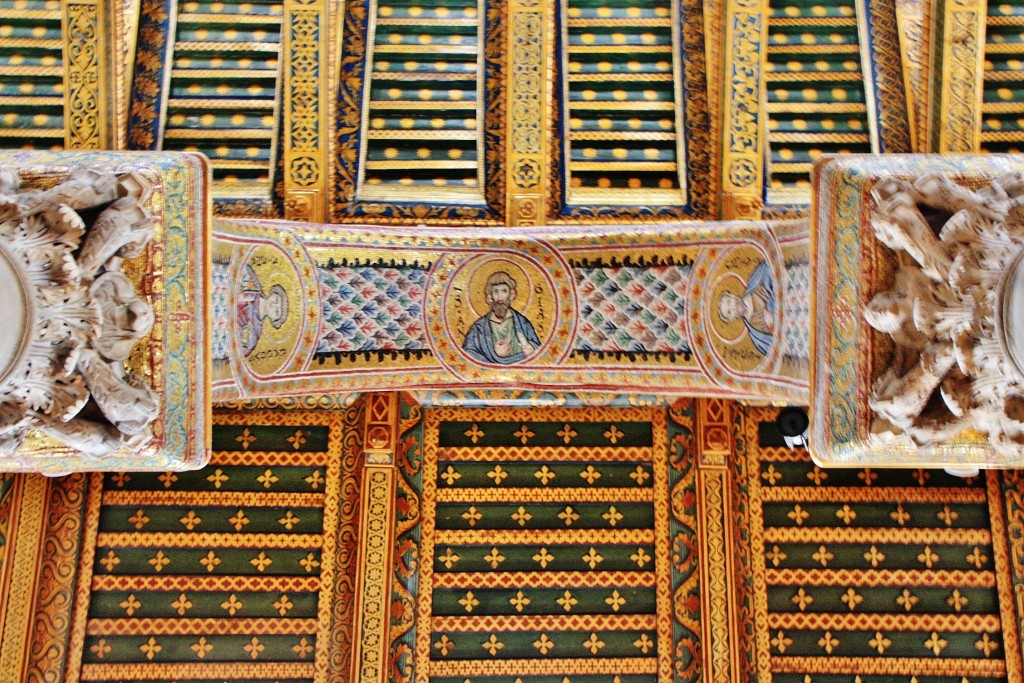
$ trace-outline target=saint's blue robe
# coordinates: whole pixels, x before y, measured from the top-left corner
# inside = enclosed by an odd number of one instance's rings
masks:
[[[499,357],[495,351],[493,336],[488,314],[476,320],[470,328],[464,340],[463,349],[472,357],[480,362],[506,365],[518,362],[525,358],[526,354],[522,352],[505,357]],[[514,330],[517,336],[526,340],[536,349],[540,347],[541,343],[529,319],[514,309],[509,309],[513,319]]]

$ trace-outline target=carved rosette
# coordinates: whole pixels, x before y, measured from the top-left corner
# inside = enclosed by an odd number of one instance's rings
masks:
[[[119,270],[123,258],[136,258],[153,235],[153,221],[144,206],[152,188],[136,174],[119,175],[88,169],[75,170],[66,181],[47,190],[21,191],[18,175],[0,168],[0,309],[4,316],[0,326],[0,457],[15,458],[28,432],[34,428],[90,456],[101,457],[124,447],[141,446],[151,438],[150,425],[159,413],[158,397],[145,382],[122,365],[136,341],[149,334],[154,320],[151,306],[137,295],[131,281]]]
[[[1024,318],[1024,175],[1010,174],[975,192],[955,184],[942,175],[927,175],[911,183],[891,178],[881,181],[872,192],[878,207],[870,220],[877,238],[900,256],[893,287],[876,295],[863,314],[874,329],[889,334],[897,346],[896,361],[875,380],[869,405],[876,414],[872,437],[877,447],[907,436],[922,448],[947,442],[970,429],[985,435],[997,454],[1020,459],[1024,450]]]

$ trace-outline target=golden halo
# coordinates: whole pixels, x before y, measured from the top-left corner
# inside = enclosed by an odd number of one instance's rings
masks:
[[[530,285],[530,279],[521,266],[506,258],[492,258],[481,261],[469,275],[467,283],[470,307],[478,319],[490,312],[490,307],[486,300],[484,288],[488,278],[493,274],[500,271],[504,271],[516,281],[516,296],[511,303],[513,308],[520,311],[527,311],[530,307],[532,293]]]

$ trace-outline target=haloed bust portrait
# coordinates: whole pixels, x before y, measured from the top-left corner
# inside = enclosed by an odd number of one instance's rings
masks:
[[[519,283],[508,272],[499,270],[491,274],[484,283],[484,298],[489,310],[472,324],[464,338],[463,348],[468,355],[481,362],[507,365],[522,361],[540,347],[541,343],[530,319],[514,307],[519,291]]]

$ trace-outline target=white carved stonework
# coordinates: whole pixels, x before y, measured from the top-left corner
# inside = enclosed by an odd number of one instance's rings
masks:
[[[120,270],[122,259],[137,257],[153,234],[153,223],[144,205],[151,191],[147,183],[136,174],[116,175],[90,169],[75,170],[65,182],[46,190],[20,191],[20,180],[16,174],[0,168],[0,311],[4,312],[0,332],[0,457],[14,458],[29,431],[35,429],[91,456],[101,457],[123,447],[141,446],[151,438],[150,425],[159,413],[159,398],[143,379],[123,367],[134,344],[148,334],[155,322],[152,309]],[[79,211],[95,218],[87,225]]]
[[[920,446],[940,444],[969,429],[982,433],[1000,455],[1020,457],[1024,450],[1024,310],[1024,176],[1014,174],[997,179],[988,186],[973,192],[939,175],[927,175],[912,183],[886,178],[872,190],[878,206],[870,221],[878,239],[901,256],[892,288],[876,295],[863,314],[873,328],[890,335],[898,347],[898,359],[875,380],[869,405],[877,414],[873,429],[876,445],[883,445],[904,433]]]

